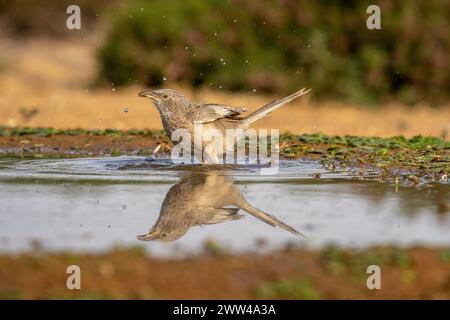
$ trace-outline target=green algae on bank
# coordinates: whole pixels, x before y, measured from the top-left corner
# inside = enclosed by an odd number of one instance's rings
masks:
[[[281,155],[287,158],[300,158],[305,157],[320,158],[324,164],[329,166],[332,170],[337,166],[344,167],[379,167],[387,176],[395,176],[405,171],[421,175],[430,174],[447,174],[450,169],[450,142],[437,137],[415,136],[408,139],[402,136],[389,138],[344,136],[329,136],[321,134],[307,134],[299,135],[285,134],[280,136],[280,145]]]
[[[164,131],[151,130],[143,129],[119,130],[115,129],[106,129],[102,130],[96,129],[92,130],[82,129],[59,129],[39,127],[31,128],[33,127],[14,127],[0,126],[0,137],[25,136],[30,135],[34,135],[44,137],[48,137],[58,135],[70,135],[74,136],[83,135],[91,135],[102,136],[106,135],[119,137],[120,136],[134,135],[149,136],[153,137],[158,136],[166,136]]]
[[[331,170],[353,168],[378,168],[384,176],[391,177],[408,174],[422,176],[426,175],[447,176],[450,170],[450,142],[440,138],[420,135],[409,138],[398,136],[389,138],[346,136],[329,136],[321,133],[313,134],[295,134],[285,133],[280,136],[280,154],[282,158],[302,159],[319,159]],[[30,158],[56,157],[103,156],[138,155],[150,156],[159,145],[163,147],[158,148],[160,153],[169,153],[172,145],[164,131],[157,131],[136,129],[124,131],[114,129],[98,130],[87,130],[83,129],[61,130],[49,128],[22,128],[0,127],[0,155],[6,156]]]

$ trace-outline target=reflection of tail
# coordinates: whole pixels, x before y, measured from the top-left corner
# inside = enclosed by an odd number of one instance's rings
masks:
[[[258,209],[252,206],[245,201],[243,203],[239,205],[241,208],[260,220],[265,222],[273,227],[278,226],[296,235],[300,236],[304,236],[304,234],[303,234],[292,227],[279,220],[273,216]]]
[[[252,113],[240,121],[239,125],[242,129],[248,126],[252,123],[266,116],[270,113],[286,104],[295,99],[308,93],[310,89],[306,90],[306,92],[304,87],[303,89],[288,96],[281,99],[275,100],[269,103]]]

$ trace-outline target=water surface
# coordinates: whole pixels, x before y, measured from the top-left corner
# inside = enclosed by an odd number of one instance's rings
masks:
[[[397,193],[392,183],[378,182],[378,172],[365,172],[362,180],[358,170],[330,172],[317,161],[282,161],[278,175],[261,176],[257,167],[239,167],[213,168],[195,165],[174,165],[169,160],[138,157],[19,160],[0,159],[0,251],[14,251],[28,250],[38,243],[47,250],[101,251],[118,245],[125,246],[142,245],[153,254],[174,256],[201,251],[206,241],[213,240],[219,245],[233,251],[266,250],[293,244],[313,248],[319,248],[332,243],[343,247],[362,248],[373,245],[450,245],[450,221],[448,214],[450,187],[447,182],[422,184],[418,187],[399,186]],[[136,237],[148,232],[158,219],[161,205],[172,187],[180,183],[180,178],[193,173],[197,175],[216,175],[215,182],[206,185],[206,189],[214,192],[201,191],[192,194],[192,203],[204,196],[215,197],[229,181],[251,205],[274,216],[307,236],[299,237],[280,228],[275,228],[240,210],[244,218],[200,226],[189,226],[187,232],[178,239],[170,242],[142,241]],[[182,186],[197,188],[202,183],[194,179]]]

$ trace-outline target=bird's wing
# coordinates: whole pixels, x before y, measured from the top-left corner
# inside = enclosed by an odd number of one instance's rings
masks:
[[[234,107],[226,105],[218,104],[197,104],[190,114],[193,121],[197,123],[206,123],[215,121],[219,119],[236,117],[242,113],[247,111],[247,109],[242,107]]]
[[[195,214],[196,224],[201,225],[207,225],[220,223],[232,220],[236,220],[242,218],[242,215],[238,214],[239,208],[230,208],[200,207],[196,207],[195,210]]]

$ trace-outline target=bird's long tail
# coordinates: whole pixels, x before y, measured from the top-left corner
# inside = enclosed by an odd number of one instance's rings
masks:
[[[281,99],[277,99],[272,101],[249,115],[240,121],[239,125],[242,129],[248,126],[252,123],[266,116],[275,110],[290,102],[291,101],[308,93],[311,89],[306,90],[305,88],[301,89],[301,90]]]
[[[260,220],[274,227],[278,226],[279,227],[284,229],[298,236],[304,236],[304,234],[303,234],[292,227],[279,220],[273,216],[258,209],[252,206],[248,203],[244,201],[238,205],[240,206],[241,208]]]

